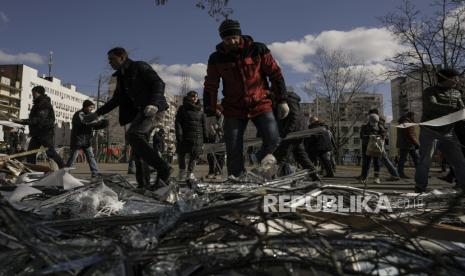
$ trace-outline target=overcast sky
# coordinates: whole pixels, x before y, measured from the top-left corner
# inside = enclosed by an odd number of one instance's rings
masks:
[[[190,74],[190,87],[201,92],[208,58],[220,39],[217,31],[219,22],[208,16],[206,12],[194,7],[194,1],[180,0],[169,0],[167,6],[156,6],[154,0],[84,0],[74,1],[52,0],[37,1],[17,0],[5,0],[0,7],[0,64],[23,63],[38,69],[41,74],[47,73],[48,52],[53,51],[54,66],[51,73],[64,82],[76,84],[79,91],[92,95],[96,95],[99,74],[110,74],[105,53],[114,46],[122,46],[129,50],[131,59],[149,61],[165,81],[170,91],[178,92],[183,72]],[[402,4],[402,0],[230,0],[230,6],[233,10],[232,18],[240,21],[244,34],[249,34],[256,40],[267,44],[283,69],[287,84],[298,88],[312,76],[312,59],[320,44],[333,49],[342,48],[363,61],[376,72],[382,72],[385,67],[384,60],[400,49],[388,32],[382,28],[379,18]],[[385,113],[391,116],[390,87],[388,81],[381,81],[372,90],[385,94]],[[429,0],[411,1],[424,12],[430,12]],[[301,93],[305,101],[310,99]]]

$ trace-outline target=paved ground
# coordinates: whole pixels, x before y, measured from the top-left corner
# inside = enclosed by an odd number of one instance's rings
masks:
[[[412,192],[414,187],[414,183],[413,179],[403,179],[394,182],[386,180],[390,177],[389,176],[383,167],[381,176],[382,184],[377,184],[373,183],[373,179],[370,177],[367,185],[368,189],[383,192]],[[332,178],[324,178],[322,183],[333,184],[347,185],[355,187],[363,188],[363,186],[356,178],[360,173],[360,167],[352,166],[339,166],[337,169],[336,176]],[[99,168],[102,173],[116,173],[127,176],[127,164],[123,163],[118,164],[108,163],[100,163]],[[439,169],[433,169],[431,173],[429,188],[453,187],[453,185],[438,179],[437,176],[441,175]],[[87,163],[76,163],[76,169],[72,173],[78,177],[86,177],[90,175]],[[201,164],[196,167],[196,177],[198,178],[207,175],[208,167],[206,164]],[[406,174],[413,177],[415,171],[411,168],[406,168]],[[177,164],[172,166],[175,170],[172,176],[176,176],[178,172]],[[133,175],[129,175],[129,179],[135,179]]]

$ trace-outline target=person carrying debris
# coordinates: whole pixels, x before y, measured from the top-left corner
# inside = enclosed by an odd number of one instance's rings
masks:
[[[83,103],[83,108],[74,114],[72,120],[72,126],[70,144],[71,153],[67,163],[67,167],[73,167],[76,159],[80,151],[83,150],[85,154],[91,172],[91,176],[94,177],[98,176],[98,172],[97,163],[94,156],[93,150],[91,145],[92,139],[93,130],[103,129],[108,126],[108,120],[104,119],[98,120],[88,123],[83,122],[84,116],[91,113],[94,110],[95,106],[93,102],[89,100],[85,100]]]
[[[157,186],[162,182],[166,183],[173,169],[163,160],[158,151],[154,150],[149,143],[150,135],[155,126],[155,122],[157,118],[157,114],[167,109],[168,105],[164,95],[165,84],[160,78],[150,65],[142,61],[134,61],[129,58],[125,49],[120,47],[112,48],[108,53],[108,58],[110,66],[116,71],[113,75],[117,80],[116,89],[112,98],[95,112],[89,114],[84,117],[84,122],[91,122],[95,120],[100,116],[108,113],[119,106],[119,121],[122,126],[131,123],[126,133],[126,138],[133,150],[136,163],[136,178],[140,188],[148,188],[150,184],[150,171],[147,164],[156,169],[157,173]]]
[[[398,170],[400,177],[407,179],[409,178],[404,171],[405,162],[407,161],[407,156],[410,154],[415,167],[417,166],[419,157],[417,151],[419,148],[419,143],[416,136],[414,125],[406,128],[397,128],[397,138],[396,145],[399,151]],[[414,112],[408,112],[398,120],[398,124],[409,123],[414,123]]]
[[[165,132],[163,128],[161,128],[154,134],[153,139],[153,147],[154,149],[159,151],[162,156],[165,152],[166,145],[165,142]]]
[[[421,193],[426,191],[428,183],[428,174],[432,156],[434,152],[434,144],[436,140],[437,149],[441,151],[444,157],[453,169],[454,169],[457,181],[456,187],[463,192],[465,188],[465,158],[462,153],[461,146],[454,130],[454,123],[450,123],[444,122],[443,126],[421,126],[419,141],[420,145],[419,152],[420,156],[415,175],[415,192]],[[451,68],[446,69],[442,69],[437,72],[437,84],[427,88],[423,91],[422,100],[423,105],[422,122],[432,120],[449,114],[455,112],[464,108],[461,91],[458,90],[459,84],[459,72]]]
[[[54,143],[55,115],[51,100],[45,93],[45,88],[42,86],[36,86],[32,88],[33,104],[28,119],[23,119],[15,120],[18,124],[28,125],[31,138],[29,144],[28,151],[40,148],[42,146],[48,148],[46,152],[48,158],[54,160],[60,169],[66,167],[62,159],[55,150]],[[27,162],[34,164],[36,164],[36,154],[32,154],[27,157]]]
[[[319,128],[323,128],[325,130],[323,132],[311,136],[305,139],[306,149],[309,157],[312,162],[315,163],[320,160],[322,166],[326,172],[325,177],[334,177],[333,165],[331,163],[331,152],[333,148],[334,142],[331,133],[326,124],[320,121],[318,117],[312,116],[309,121],[309,129]]]
[[[257,158],[262,164],[272,164],[277,162],[272,154],[279,145],[280,141],[279,133],[274,115],[273,116],[271,99],[269,98],[270,88],[267,77],[269,78],[275,91],[279,119],[285,118],[289,112],[289,108],[286,102],[286,88],[284,79],[280,68],[274,59],[270,51],[265,44],[253,41],[252,37],[243,35],[238,21],[227,19],[220,24],[219,31],[222,42],[216,46],[216,51],[209,57],[204,86],[204,110],[207,116],[214,116],[216,111],[219,84],[221,80],[223,87],[223,96],[224,133],[227,155],[227,166],[228,174],[237,177],[241,176],[245,171],[243,152],[244,147],[243,136],[250,118],[261,135],[263,141],[261,149],[257,153]]]
[[[186,166],[185,159],[186,155],[189,155],[189,160],[187,170],[187,175],[189,180],[195,180],[194,170],[196,161],[199,157],[202,151],[203,145],[203,141],[207,139],[206,118],[204,113],[203,113],[201,104],[198,98],[198,93],[195,91],[189,91],[183,99],[183,105],[180,106],[177,111],[175,121],[175,129],[177,145],[178,161],[179,171],[178,180],[184,180],[186,176]]]
[[[379,148],[379,151],[374,154],[367,150],[371,145],[368,143],[375,143],[376,139],[381,143],[383,143],[386,135],[386,131],[379,122],[379,116],[374,113],[370,114],[368,119],[368,123],[362,125],[360,132],[360,137],[362,141],[362,170],[360,179],[361,183],[366,183],[370,166],[371,161],[373,160],[374,168],[374,183],[379,184],[381,183],[379,176],[380,170],[380,159],[384,148]]]
[[[223,127],[224,117],[221,112],[221,108],[220,107],[214,117],[209,117],[207,121],[208,139],[208,143],[224,143],[224,136]],[[207,179],[221,179],[222,177],[225,158],[225,152],[223,151],[213,152],[207,153],[207,157],[209,168]]]
[[[310,176],[313,181],[321,181],[317,173],[314,165],[309,158],[305,149],[303,138],[297,138],[295,139],[287,140],[282,142],[274,153],[279,165],[284,169],[280,170],[287,174],[286,170],[284,168],[289,165],[289,161],[292,157],[302,168],[310,171]],[[283,119],[279,119],[277,121],[280,137],[284,139],[289,133],[304,130],[305,128],[304,116],[300,108],[300,97],[292,91],[288,90],[286,96],[289,109],[289,113],[287,117]],[[274,103],[273,107],[275,114],[279,111]]]

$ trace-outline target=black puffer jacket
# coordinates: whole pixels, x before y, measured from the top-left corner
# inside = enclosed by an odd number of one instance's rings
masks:
[[[108,126],[108,120],[104,119],[92,122],[88,124],[83,123],[83,118],[85,114],[84,110],[79,110],[73,115],[72,122],[71,138],[70,145],[71,149],[76,149],[91,147],[92,131],[104,128]]]
[[[286,95],[287,99],[287,103],[289,107],[289,113],[287,117],[281,120],[277,120],[278,127],[281,137],[284,138],[290,133],[301,130],[305,129],[304,116],[300,108],[300,103],[301,99],[296,93],[292,92],[287,92]],[[275,117],[277,118],[277,106],[276,101],[273,101],[273,109]]]
[[[165,84],[149,64],[142,61],[134,61],[127,59],[120,69],[113,74],[117,79],[117,86],[113,97],[104,105],[96,111],[98,115],[103,115],[109,112],[119,106],[119,121],[122,126],[131,122],[139,112],[143,111],[146,106],[151,105],[157,106],[159,111],[163,111],[167,109],[168,105],[164,95]]]
[[[53,140],[54,132],[55,117],[54,110],[50,98],[46,95],[42,95],[33,100],[33,105],[29,114],[29,118],[21,122],[21,123],[29,126],[30,137],[41,137],[45,138],[52,137]]]
[[[177,112],[175,122],[175,126],[177,145],[178,152],[180,151],[188,153],[193,152],[200,152],[202,148],[204,139],[207,139],[208,135],[206,125],[206,118],[199,101],[196,104],[192,103],[188,97],[184,97],[182,106],[180,106]]]

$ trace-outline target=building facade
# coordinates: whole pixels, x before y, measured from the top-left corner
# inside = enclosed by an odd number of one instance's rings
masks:
[[[47,95],[50,97],[54,109],[56,121],[55,136],[55,145],[69,145],[71,124],[72,118],[74,113],[82,108],[82,102],[90,97],[77,91],[75,86],[71,84],[62,84],[59,79],[52,77],[41,77],[36,69],[30,67],[22,64],[16,64],[14,65],[0,65],[0,76],[10,80],[10,88],[14,83],[14,97],[9,96],[10,102],[17,102],[17,96],[19,93],[19,114],[18,118],[27,118],[31,109],[33,102],[31,89],[35,86],[40,85],[44,87]],[[0,105],[1,112],[13,112],[11,107],[5,107]]]

